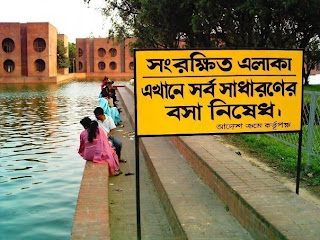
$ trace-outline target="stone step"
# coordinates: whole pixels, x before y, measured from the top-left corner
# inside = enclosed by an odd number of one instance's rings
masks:
[[[307,201],[291,191],[280,182],[267,173],[246,161],[225,146],[214,136],[191,136],[187,137],[171,137],[171,141],[176,147],[185,157],[193,168],[204,181],[228,207],[231,213],[236,217],[243,227],[247,229],[255,239],[319,239],[320,231],[320,209],[315,205]]]
[[[177,238],[184,239],[252,239],[250,235],[238,222],[231,214],[228,209],[219,199],[208,186],[204,184],[184,158],[170,142],[168,138],[164,137],[155,137],[151,138],[142,138],[140,142],[140,146],[150,172],[172,228]],[[131,122],[134,123],[134,103],[132,93],[125,88],[119,88],[118,90],[125,105],[125,110],[131,118]]]

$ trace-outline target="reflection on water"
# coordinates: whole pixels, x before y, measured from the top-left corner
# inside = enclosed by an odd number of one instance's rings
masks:
[[[69,239],[71,230],[76,201],[82,175],[83,167],[85,162],[78,156],[77,152],[79,137],[82,128],[79,122],[83,116],[92,116],[92,112],[96,105],[100,82],[74,82],[60,85],[52,84],[35,84],[23,85],[19,84],[5,85],[0,85],[0,216],[0,239],[30,239],[34,240],[41,239]]]

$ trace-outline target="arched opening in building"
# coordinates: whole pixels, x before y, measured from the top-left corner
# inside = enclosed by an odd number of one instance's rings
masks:
[[[109,66],[111,70],[115,70],[117,67],[117,66],[116,62],[110,62]]]
[[[83,68],[83,66],[82,62],[79,61],[79,70],[82,70]]]
[[[3,65],[5,71],[9,73],[13,72],[15,68],[15,63],[11,60],[9,59],[5,61]]]
[[[134,70],[134,63],[132,62],[129,63],[129,68],[130,70]]]
[[[3,40],[2,43],[2,49],[7,53],[9,53],[13,51],[15,47],[15,44],[13,40],[9,38],[7,38]]]
[[[115,57],[117,54],[117,50],[115,48],[111,48],[109,51],[109,53],[111,57]]]
[[[104,70],[106,66],[104,62],[103,63],[102,61],[98,63],[98,67],[100,70]]]
[[[78,55],[79,57],[83,56],[83,51],[80,47],[78,50]]]
[[[106,50],[104,48],[100,48],[99,47],[98,52],[99,57],[104,57],[106,54]]]
[[[44,71],[46,67],[45,65],[46,65],[44,61],[41,59],[37,59],[35,62],[35,66],[36,72],[42,72]]]
[[[42,38],[36,38],[33,43],[33,46],[36,52],[43,52],[46,48],[46,43],[44,39]]]

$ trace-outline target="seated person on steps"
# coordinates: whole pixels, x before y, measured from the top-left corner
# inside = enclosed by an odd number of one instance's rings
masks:
[[[96,163],[108,163],[109,170],[109,174],[114,176],[118,176],[122,173],[119,167],[118,157],[114,149],[111,144],[108,140],[107,136],[104,131],[104,130],[99,127],[97,121],[91,121],[91,119],[85,116],[80,122],[83,126],[85,130],[80,134],[80,142],[79,153],[84,159],[88,161],[92,161]]]
[[[101,97],[99,99],[98,105],[103,109],[104,113],[105,114],[111,117],[116,125],[119,125],[121,121],[120,115],[118,109],[115,107],[111,107],[109,103],[109,98],[112,102],[112,100],[109,96],[107,92],[103,92],[101,95]],[[121,124],[120,127],[123,127]]]
[[[121,156],[122,142],[114,137],[113,138],[114,131],[115,133],[116,126],[112,118],[105,114],[104,113],[103,109],[101,107],[97,107],[94,111],[95,116],[99,125],[105,132],[109,139],[113,144],[116,150],[116,152],[120,162],[126,162],[126,160],[121,158]]]

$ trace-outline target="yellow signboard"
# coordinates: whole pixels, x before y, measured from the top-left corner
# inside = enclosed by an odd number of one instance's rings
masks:
[[[136,50],[135,55],[136,126],[138,136],[174,135],[195,134],[209,134],[263,132],[291,132],[301,130],[302,80],[303,51],[299,50]]]

